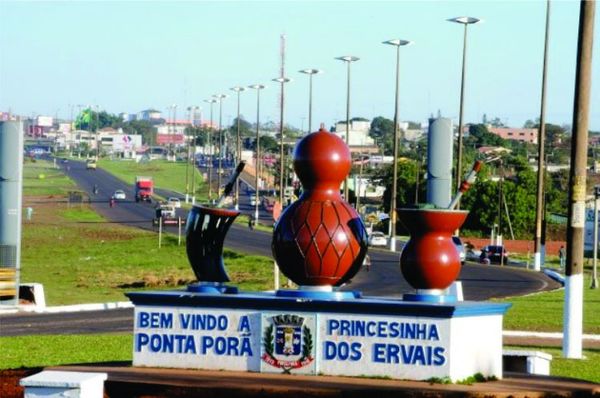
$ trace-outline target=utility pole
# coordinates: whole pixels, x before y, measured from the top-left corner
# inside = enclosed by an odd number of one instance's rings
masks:
[[[572,145],[571,150],[571,166],[569,180],[567,242],[567,253],[565,274],[565,294],[563,336],[563,357],[582,359],[583,287],[583,272],[584,258],[583,254],[584,240],[586,185],[587,147],[591,81],[593,32],[595,7],[595,2],[582,0],[580,4],[580,12],[574,101]]]
[[[534,271],[540,271],[542,262],[542,230],[544,215],[544,186],[545,166],[544,162],[545,156],[545,108],[547,65],[549,34],[550,12],[550,0],[547,0],[545,37],[543,63],[541,99],[540,122],[538,130],[538,161],[537,184],[536,217],[536,223],[534,247]]]

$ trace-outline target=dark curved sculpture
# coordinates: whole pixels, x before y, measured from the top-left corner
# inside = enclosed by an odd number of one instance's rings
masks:
[[[340,185],[350,171],[351,163],[350,151],[343,141],[335,135],[323,130],[307,135],[297,145],[294,152],[294,169],[302,183],[304,191],[300,198],[283,212],[274,231],[272,243],[272,252],[281,271],[296,284],[307,286],[338,286],[348,281],[359,271],[367,251],[367,236],[365,227],[357,212],[341,196],[339,190]]]
[[[451,285],[459,275],[461,267],[459,254],[452,240],[452,234],[464,223],[469,211],[438,209],[397,209],[397,213],[401,222],[410,232],[410,239],[403,249],[400,260],[401,270],[404,277],[413,288],[427,290],[435,289],[440,290],[445,289]]]
[[[230,281],[225,269],[222,255],[223,251],[223,245],[226,234],[231,225],[240,213],[237,211],[207,207],[195,205],[189,212],[186,227],[186,249],[187,255],[195,275],[200,282],[214,282],[221,283]]]

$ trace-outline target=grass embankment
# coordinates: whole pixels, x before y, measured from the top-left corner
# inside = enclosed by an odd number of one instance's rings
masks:
[[[508,311],[504,319],[504,328],[508,330],[523,330],[553,332],[562,332],[563,323],[564,289],[560,289],[526,296],[516,297],[512,297],[495,301],[511,303],[512,307]],[[590,275],[586,273],[584,280],[583,331],[588,334],[600,334],[600,289],[589,289],[591,281]]]
[[[76,184],[62,173],[60,169],[54,167],[53,163],[45,160],[38,160],[32,161],[27,158],[23,172],[23,195],[28,196],[56,196],[65,195],[70,191],[77,190]]]
[[[186,170],[187,164],[184,162],[169,162],[162,160],[155,160],[148,162],[143,162],[137,163],[133,161],[118,160],[100,159],[97,165],[129,184],[135,184],[135,176],[152,176],[156,188],[164,189],[182,193],[186,193]],[[197,193],[197,197],[206,190],[202,176],[198,169],[190,166],[189,170],[194,170],[195,184],[195,189]],[[190,192],[192,186],[191,171],[189,171],[189,179],[188,183]]]

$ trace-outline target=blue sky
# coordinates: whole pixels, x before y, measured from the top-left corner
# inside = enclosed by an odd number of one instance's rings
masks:
[[[278,101],[279,87],[271,79],[279,75],[279,38],[282,33],[287,36],[286,75],[294,80],[286,86],[286,123],[307,128],[308,78],[297,70],[316,67],[326,72],[314,78],[313,131],[321,121],[328,125],[345,118],[346,94],[346,66],[333,57],[349,54],[362,58],[352,65],[351,117],[394,116],[395,49],[380,42],[394,38],[413,40],[416,44],[401,49],[400,116],[403,120],[425,121],[432,113],[458,119],[462,38],[462,26],[445,21],[449,18],[464,15],[480,17],[485,22],[469,27],[465,121],[480,121],[484,113],[518,127],[539,115],[544,28],[546,3],[542,1],[461,1],[278,1],[96,2],[0,1],[0,110],[30,115],[34,113],[69,117],[72,104],[93,104],[113,113],[134,112],[153,107],[165,112],[168,105],[177,104],[180,111],[189,105],[201,105],[208,118],[208,106],[202,101],[217,93],[235,94],[228,89],[236,85],[267,84],[269,88],[261,93],[261,121],[279,121]],[[579,3],[575,1],[552,2],[547,105],[547,121],[559,124],[572,122],[573,95]],[[596,20],[590,128],[600,130],[600,62],[599,15]],[[241,112],[250,122],[256,121],[256,93],[243,92]],[[223,123],[237,115],[233,96],[223,102]]]

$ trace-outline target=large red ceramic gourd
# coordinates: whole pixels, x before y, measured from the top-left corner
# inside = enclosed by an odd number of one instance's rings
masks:
[[[366,230],[356,211],[342,199],[339,191],[340,185],[350,171],[351,163],[350,151],[343,141],[335,135],[322,129],[317,132],[307,135],[297,145],[294,152],[294,169],[302,184],[304,191],[300,198],[283,212],[274,231],[272,245],[272,252],[281,271],[297,285],[314,286],[324,285],[339,286],[352,278],[359,270],[367,251]]]
[[[461,269],[460,257],[451,237],[454,232],[463,224],[469,212],[464,211],[437,209],[396,209],[401,222],[410,231],[410,240],[403,249],[400,261],[402,274],[410,285],[416,289],[428,290],[433,289],[439,290],[448,288],[456,279]]]

